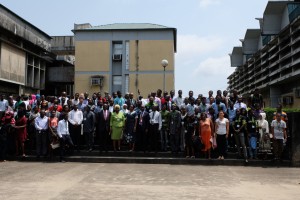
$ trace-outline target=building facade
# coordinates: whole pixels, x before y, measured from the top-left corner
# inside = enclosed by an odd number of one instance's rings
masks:
[[[51,62],[50,47],[51,37],[39,29],[0,4],[0,86],[0,93],[11,95],[18,95],[26,93],[39,93],[40,91],[45,89],[45,76],[47,63]]]
[[[265,106],[270,107],[275,107],[280,103],[286,107],[295,108],[300,108],[300,3],[295,1],[269,1],[263,14],[263,18],[258,18],[261,29],[248,29],[242,42],[242,47],[234,47],[230,55],[232,67],[236,67],[235,71],[228,77],[229,90],[237,89],[239,93],[246,97],[250,95],[256,88],[260,89],[263,96]]]
[[[46,89],[44,92],[45,95],[54,95],[58,96],[64,91],[70,95],[74,95],[74,71],[75,55],[75,51],[74,36],[52,36],[51,45],[51,51],[55,56],[52,63],[47,66],[46,77]]]
[[[177,33],[176,29],[154,24],[113,24],[98,26],[92,26],[89,24],[75,24],[74,30],[75,44],[75,55],[76,59],[75,68],[75,77],[74,81],[75,87],[75,92],[87,92],[91,93],[101,91],[107,91],[110,93],[120,91],[123,93],[131,92],[136,95],[139,93],[145,97],[152,91],[159,89],[163,89],[164,70],[160,62],[164,59],[168,60],[168,65],[165,72],[166,82],[166,90],[169,91],[174,88],[174,81],[176,42]]]

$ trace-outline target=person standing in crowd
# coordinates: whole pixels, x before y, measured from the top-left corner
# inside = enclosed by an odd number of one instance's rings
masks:
[[[79,101],[79,93],[75,93],[74,98],[73,100],[72,98],[72,105],[78,105]]]
[[[59,98],[60,105],[62,106],[66,105],[68,100],[67,94],[64,90],[61,94],[61,96]],[[43,96],[42,94],[41,98]]]
[[[114,111],[114,102],[111,98],[109,101],[109,109],[108,109],[112,114]]]
[[[8,102],[5,98],[5,96],[3,93],[0,97],[0,119],[2,119],[2,118],[5,114],[5,112],[8,106]]]
[[[271,146],[269,133],[269,124],[267,120],[265,119],[266,117],[266,113],[260,113],[259,118],[257,121],[258,125],[259,135],[259,150],[264,154],[263,157],[264,160],[267,159],[267,153],[271,151]]]
[[[134,110],[134,105],[130,104],[129,109],[129,110],[126,115],[125,128],[126,142],[128,143],[129,147],[129,151],[132,152],[135,150],[136,132],[137,123],[138,117],[137,113]]]
[[[184,151],[185,149],[185,131],[186,131],[185,127],[185,123],[187,123],[188,117],[189,117],[187,111],[187,109],[184,105],[181,110],[180,116],[181,120],[180,120],[179,137],[179,146],[181,151]]]
[[[50,144],[58,143],[57,142],[58,137],[57,132],[58,121],[58,117],[56,115],[56,111],[52,110],[51,113],[50,117],[49,118],[49,136]]]
[[[207,118],[206,114],[202,112],[200,116],[200,122],[199,131],[201,140],[204,146],[205,147],[201,150],[204,152],[205,156],[205,158],[211,159],[211,138],[215,137],[214,136],[214,125],[211,119],[209,118]]]
[[[236,116],[236,108],[234,108],[234,106],[232,102],[229,102],[228,106],[230,106],[227,109],[227,115],[229,120],[230,126],[229,131],[228,142],[229,146],[234,147],[235,143],[234,133],[235,134],[232,124],[233,126],[233,121]]]
[[[190,116],[192,117],[189,117],[184,125],[185,127],[185,136],[184,134],[185,140],[185,150],[186,158],[195,158],[195,153],[193,143],[193,139],[195,136],[195,123],[194,116]]]
[[[157,153],[158,149],[158,143],[159,133],[162,127],[162,120],[161,115],[159,111],[157,111],[158,107],[159,106],[154,106],[152,107],[152,111],[149,115],[150,119],[149,130],[149,138],[151,147],[154,152]]]
[[[193,99],[195,102],[194,94],[192,90],[190,90],[188,94],[188,98],[189,102]]]
[[[202,113],[206,113],[207,115],[208,111],[208,107],[206,103],[206,97],[202,97],[201,100],[201,102],[199,108],[199,112]]]
[[[195,110],[194,112],[195,108],[195,104],[194,106],[195,101],[194,98],[190,98],[189,103],[186,108],[187,114],[189,117],[194,115],[195,114]]]
[[[162,120],[162,128],[160,132],[161,148],[162,151],[167,151],[168,143],[168,137],[169,121],[169,111],[166,110],[166,104],[163,104],[162,106],[162,110],[160,112]]]
[[[114,105],[119,105],[120,107],[120,111],[122,109],[124,104],[125,104],[125,100],[122,96],[122,93],[119,91],[117,91],[117,96],[118,97],[114,98]]]
[[[220,110],[219,113],[219,117],[216,119],[215,128],[217,140],[218,150],[219,155],[218,159],[219,159],[223,160],[226,153],[226,139],[228,138],[229,130],[229,121],[228,119],[224,117],[224,111]]]
[[[225,104],[221,102],[222,98],[221,100],[221,96],[217,96],[214,103],[212,103],[212,108],[214,109],[215,113],[215,117],[217,117],[220,110],[223,110],[225,114],[227,110]]]
[[[282,120],[282,113],[277,113],[276,115],[276,119],[272,121],[271,126],[271,131],[273,138],[273,144],[275,160],[280,160],[280,162],[282,158],[283,146],[283,142],[287,139],[286,126],[286,122]]]
[[[223,91],[222,101],[226,106],[227,109],[229,106],[229,97],[226,95],[228,95],[228,91],[226,90]]]
[[[96,114],[97,116],[98,130],[97,128],[100,142],[99,140],[99,147],[100,153],[103,151],[108,151],[109,134],[110,130],[110,121],[111,113],[108,109],[108,104],[105,103],[103,106],[103,110],[102,110]]]
[[[153,112],[152,111],[153,106],[158,106],[155,102],[154,104],[154,99],[151,95],[149,98],[149,102],[145,105],[146,111],[149,113]]]
[[[84,98],[81,94],[79,97],[79,103],[77,105],[73,105],[73,110],[75,106],[76,106],[78,110],[83,111],[84,111],[84,108],[87,104],[84,103]],[[71,132],[71,136],[72,138],[72,134]],[[76,143],[74,140],[74,139],[72,140]]]
[[[48,142],[48,123],[49,121],[44,109],[41,109],[40,111],[40,115],[36,118],[35,119],[36,137],[36,149],[37,157],[38,159],[41,155],[45,157],[47,156]]]
[[[214,102],[211,102],[211,97],[213,97],[213,92],[211,89],[208,93],[208,97],[206,99],[206,104],[210,104],[210,105]]]
[[[247,109],[247,105],[244,103],[243,102],[243,97],[242,96],[238,96],[237,102],[234,104],[234,107],[237,109],[241,109],[242,108]]]
[[[237,110],[236,111],[236,116],[232,119],[232,123],[231,125],[234,132],[234,136],[237,149],[238,153],[238,157],[242,157],[241,151],[241,147],[243,148],[244,158],[245,162],[248,162],[247,157],[247,149],[246,144],[247,130],[246,132],[247,127],[247,123],[246,118],[242,115],[241,114],[239,109]],[[232,102],[230,102],[230,105],[232,105]]]
[[[9,148],[8,149],[9,141],[9,135],[12,135],[12,128],[15,124],[14,113],[11,111],[6,111],[5,115],[0,119],[0,157],[0,162],[5,162],[6,160],[6,153]]]
[[[180,110],[183,104],[184,104],[182,94],[182,90],[178,90],[178,96],[177,97],[173,99],[173,101],[176,105],[177,107],[178,105],[179,110]]]
[[[129,104],[134,106],[134,107],[138,106],[135,104],[137,103],[135,99],[134,100],[134,96],[133,93],[130,93],[129,96]],[[129,107],[129,106],[128,105],[128,107]]]
[[[249,142],[249,153],[250,159],[257,159],[257,136],[258,138],[257,129],[258,131],[257,122],[255,116],[254,117],[253,112],[251,108],[248,112],[248,116],[247,127]]]
[[[145,106],[143,105],[141,105],[140,109],[140,113],[138,116],[137,134],[137,140],[139,144],[140,149],[145,152],[148,148],[148,129],[150,121],[149,113],[145,110]]]
[[[185,117],[183,117],[182,116],[179,111],[176,110],[176,106],[174,104],[172,107],[172,110],[169,114],[169,125],[170,137],[170,141],[171,149],[172,153],[178,153],[180,146],[181,125],[182,121],[183,123],[182,128],[184,133],[185,133],[184,128],[184,123]],[[186,116],[185,106],[181,108],[183,115],[184,116]],[[184,135],[183,136],[184,138]]]
[[[229,98],[229,101],[234,104],[237,102],[238,98],[238,91],[235,89],[231,91],[231,94]]]
[[[274,112],[274,116],[273,119],[276,120],[277,118],[277,113],[280,113],[281,117],[281,118],[285,123],[286,121],[286,125],[288,120],[287,114],[282,110],[282,104],[278,104],[276,112]]]
[[[57,134],[60,139],[60,162],[66,162],[64,161],[65,149],[66,145],[68,145],[72,148],[74,145],[72,140],[70,136],[69,130],[68,119],[68,115],[67,113],[63,113],[61,117],[63,118],[63,119],[59,121],[57,129]]]
[[[252,95],[251,93],[250,100],[250,106],[253,110],[255,108],[255,104],[258,104],[259,106],[259,108],[263,108],[264,106],[263,102],[263,98],[261,94],[260,95],[259,90],[260,89],[256,88],[253,93]]]
[[[118,104],[116,104],[114,110],[116,111],[112,113],[110,120],[110,132],[111,138],[113,141],[113,148],[115,152],[117,150],[120,151],[121,147],[121,141],[123,134],[125,123],[125,117],[123,113],[121,112],[120,111],[120,105]],[[118,145],[118,149],[116,147],[116,142]]]
[[[74,144],[74,146],[77,150],[79,153],[80,149],[80,142],[81,130],[81,126],[83,119],[83,115],[82,111],[78,109],[77,105],[74,105],[73,108],[73,110],[68,113],[68,119],[70,123],[69,122],[70,135]]]
[[[87,149],[88,153],[89,152],[93,151],[94,141],[94,136],[95,118],[94,113],[90,111],[90,107],[89,105],[85,107],[85,110],[83,114],[83,122],[82,120],[83,128],[83,134],[85,137],[85,141]]]

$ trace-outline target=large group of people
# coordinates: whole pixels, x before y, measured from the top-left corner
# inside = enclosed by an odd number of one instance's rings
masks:
[[[146,99],[140,95],[134,99],[133,93],[127,93],[123,96],[119,90],[111,95],[106,91],[102,97],[101,92],[95,93],[90,97],[87,92],[81,94],[76,93],[71,97],[64,92],[59,96],[47,96],[36,94],[17,96],[17,97],[1,95],[0,100],[0,160],[4,161],[8,155],[27,157],[26,151],[35,149],[37,159],[49,156],[54,149],[59,148],[60,160],[64,161],[66,150],[75,151],[80,151],[84,148],[91,153],[97,147],[100,152],[127,150],[131,152],[136,151],[148,152],[169,151],[173,153],[184,152],[186,158],[193,158],[202,156],[208,159],[215,157],[221,160],[225,159],[229,148],[235,149],[239,157],[247,162],[251,159],[257,159],[259,150],[263,155],[262,159],[266,159],[267,154],[273,149],[274,159],[282,159],[283,144],[287,138],[286,127],[287,115],[281,110],[283,106],[279,105],[270,126],[266,118],[266,114],[263,110],[263,98],[257,89],[246,100],[234,89],[229,95],[227,91],[218,90],[216,96],[210,90],[207,97],[200,94],[195,98],[193,91],[189,91],[188,96],[184,98],[181,89],[176,96],[173,90],[168,93],[159,89],[155,92],[151,92]]]

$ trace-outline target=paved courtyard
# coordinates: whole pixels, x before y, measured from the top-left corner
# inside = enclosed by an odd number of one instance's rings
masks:
[[[298,199],[300,196],[300,168],[272,168],[250,167],[205,166],[189,165],[162,165],[140,164],[116,164],[82,163],[53,163],[25,162],[6,162],[0,164],[0,200],[18,199],[23,200],[28,199],[32,200],[36,199],[40,200],[53,199],[57,200],[64,199],[157,199],[211,199],[215,200],[222,199],[241,199],[245,200],[270,199],[275,200]]]

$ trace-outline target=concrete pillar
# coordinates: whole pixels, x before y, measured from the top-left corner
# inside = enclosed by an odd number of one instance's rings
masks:
[[[291,161],[293,166],[300,166],[300,125],[299,121],[300,117],[300,112],[296,112],[298,113],[288,113],[288,126],[291,143],[290,142],[291,146],[290,150],[291,152]]]
[[[271,104],[270,106],[274,108],[277,107],[278,103],[280,103],[282,102],[278,100],[281,98],[281,91],[279,87],[277,86],[278,87],[274,86],[271,86],[270,89],[270,96]]]

